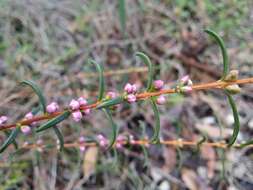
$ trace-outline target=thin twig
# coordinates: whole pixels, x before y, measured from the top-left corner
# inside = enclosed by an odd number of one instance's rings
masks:
[[[240,79],[238,80],[232,81],[226,82],[228,81],[219,81],[201,84],[191,86],[193,91],[199,90],[216,89],[223,89],[230,85],[237,84],[244,84],[253,83],[253,77],[251,78]],[[28,120],[22,120],[14,124],[4,125],[1,126],[0,130],[3,130],[13,128],[17,126],[18,125],[29,125],[34,122],[51,119],[63,113],[63,111],[61,111],[51,114],[47,114],[38,116]],[[155,96],[159,96],[163,94],[169,94],[178,93],[176,89],[166,89],[162,90],[153,92],[146,92],[140,93],[136,95],[137,99],[138,100],[142,100]],[[95,103],[80,107],[80,110],[91,109],[93,109],[100,105],[103,102],[95,102]]]

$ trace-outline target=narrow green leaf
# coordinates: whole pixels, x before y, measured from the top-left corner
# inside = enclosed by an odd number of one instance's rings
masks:
[[[222,79],[223,79],[227,76],[229,72],[228,57],[226,48],[224,44],[224,42],[220,36],[215,32],[214,31],[209,29],[205,29],[204,31],[208,34],[212,36],[218,44],[220,47],[222,52],[223,60],[223,72]]]
[[[14,145],[15,149],[18,149],[18,144],[14,138],[14,140],[12,144]],[[10,136],[11,132],[9,131],[4,131],[5,134],[7,138]]]
[[[143,152],[144,158],[144,167],[147,167],[149,164],[148,154],[147,149],[144,145],[141,145],[141,148]]]
[[[125,36],[126,22],[126,5],[125,7],[126,3],[125,0],[119,0],[119,10],[118,8],[119,12],[119,18],[121,26],[121,29],[124,36]]]
[[[160,116],[159,111],[154,98],[149,99],[151,100],[151,103],[154,114],[155,120],[154,134],[151,140],[152,143],[158,143],[160,139],[159,140],[160,134]]]
[[[154,72],[153,64],[151,62],[148,56],[145,54],[141,52],[137,52],[136,55],[136,56],[140,57],[143,62],[145,63],[148,68],[148,80],[147,87],[147,91],[150,91],[152,89],[152,85]]]
[[[20,130],[19,127],[16,127],[16,128],[12,130],[12,131],[5,142],[4,143],[0,148],[0,153],[1,153],[11,144],[15,141],[15,139],[17,136]]]
[[[95,65],[96,69],[99,74],[99,90],[98,101],[101,101],[102,100],[104,95],[105,87],[104,79],[103,70],[102,66],[93,60],[91,59],[89,59],[88,62],[94,65]]]
[[[106,108],[122,103],[124,100],[124,98],[122,97],[117,97],[117,98],[109,100],[106,101],[100,104],[95,108],[99,109]]]
[[[110,138],[110,143],[108,147],[108,149],[111,149],[113,146],[116,140],[117,135],[118,131],[116,123],[113,121],[112,116],[112,115],[109,109],[103,109],[104,113],[105,111],[106,116],[110,123],[112,128],[112,132]]]
[[[64,138],[60,130],[60,128],[59,130],[57,126],[53,126],[53,129],[58,139],[60,144],[59,143],[60,147],[60,151],[62,151],[64,148]]]
[[[38,128],[37,127],[36,132],[40,132],[45,130],[56,125],[64,120],[70,116],[71,112],[69,111],[65,111],[64,113],[50,120],[43,124]]]
[[[45,114],[46,112],[46,101],[45,97],[44,97],[42,92],[40,88],[39,88],[37,84],[36,85],[33,81],[25,80],[20,83],[23,84],[30,86],[36,94],[38,96],[41,108],[41,111],[42,109]]]
[[[176,149],[177,154],[177,158],[178,162],[177,167],[178,170],[181,170],[183,163],[183,157],[181,149],[178,147]]]
[[[240,148],[243,148],[253,144],[253,139],[251,140],[250,140],[240,145]]]
[[[233,112],[234,122],[234,128],[232,136],[229,141],[228,143],[228,147],[231,147],[235,142],[239,133],[240,127],[239,115],[237,109],[236,105],[232,97],[228,91],[225,91],[226,96],[227,95],[229,103],[231,107]]]

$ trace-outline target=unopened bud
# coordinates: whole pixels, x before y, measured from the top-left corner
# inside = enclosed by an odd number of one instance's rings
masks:
[[[225,88],[226,90],[232,94],[237,94],[241,92],[241,88],[237,85],[239,84],[232,84],[234,85],[230,85]]]

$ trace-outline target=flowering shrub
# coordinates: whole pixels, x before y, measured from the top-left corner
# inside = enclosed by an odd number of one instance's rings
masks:
[[[0,130],[9,132],[6,140],[0,148],[0,154],[12,144],[17,148],[18,146],[15,140],[20,132],[26,135],[32,134],[33,128],[37,134],[46,130],[53,129],[58,139],[56,146],[61,150],[68,147],[78,147],[82,153],[89,146],[98,146],[102,149],[106,150],[111,148],[122,149],[125,145],[144,146],[148,146],[151,144],[159,144],[172,145],[180,147],[185,146],[197,146],[204,145],[224,148],[237,147],[252,146],[252,140],[241,144],[235,144],[240,128],[240,124],[236,106],[234,101],[232,95],[240,92],[239,84],[249,83],[253,83],[253,78],[242,79],[238,80],[238,71],[233,70],[229,71],[228,58],[227,53],[223,41],[216,33],[210,30],[205,31],[216,40],[222,50],[223,62],[223,73],[222,77],[219,81],[204,84],[194,85],[192,81],[188,75],[181,78],[174,88],[168,89],[164,88],[166,81],[160,80],[153,81],[154,70],[151,62],[147,55],[141,52],[136,53],[136,56],[140,58],[148,67],[149,71],[146,90],[141,93],[136,84],[127,83],[124,87],[122,93],[110,91],[105,94],[105,87],[102,67],[93,60],[89,60],[90,63],[94,64],[99,74],[99,94],[96,102],[89,102],[85,97],[80,97],[76,99],[72,99],[67,108],[60,108],[57,102],[46,103],[46,99],[43,94],[41,89],[32,81],[23,81],[22,84],[30,86],[39,98],[40,110],[44,115],[38,115],[34,112],[29,112],[25,115],[24,119],[13,124],[7,124],[9,120],[7,116],[0,116]],[[233,133],[228,143],[222,142],[206,142],[206,139],[204,138],[197,142],[182,141],[181,139],[173,141],[165,141],[160,138],[160,119],[159,110],[157,105],[164,105],[167,100],[166,94],[179,93],[189,93],[196,90],[212,89],[211,88],[219,89],[224,91],[233,112],[234,122],[234,128]],[[120,134],[118,136],[118,128],[113,120],[111,112],[118,104],[127,103],[134,103],[141,100],[150,101],[155,116],[154,133],[151,139],[134,139],[133,135],[127,136]],[[81,135],[76,143],[65,143],[63,135],[56,125],[71,117],[76,122],[80,122],[84,117],[88,117],[92,110],[102,110],[111,124],[112,128],[112,133],[110,139],[101,134],[91,140]],[[21,148],[29,149],[34,147],[41,151],[46,147],[41,138],[35,145],[25,142]],[[45,120],[45,123],[40,123]]]

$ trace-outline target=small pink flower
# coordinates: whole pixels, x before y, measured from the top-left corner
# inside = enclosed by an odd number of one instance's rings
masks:
[[[30,112],[25,115],[25,119],[29,120],[33,118],[33,116],[32,112]]]
[[[125,140],[126,142],[126,137],[122,135],[119,135],[116,140],[116,145],[115,143],[116,148],[121,149],[123,146]]]
[[[88,103],[86,99],[82,97],[79,97],[77,101],[78,101],[79,105],[82,106],[87,105],[87,103]]]
[[[69,106],[72,110],[76,110],[79,109],[80,105],[79,102],[74,99],[72,99],[69,105]]]
[[[86,149],[86,147],[82,145],[82,146],[79,147],[80,151],[80,152],[84,153]]]
[[[51,114],[52,113],[54,113],[59,110],[59,105],[55,102],[50,103],[49,106],[48,104],[46,108],[47,112]]]
[[[30,112],[25,115],[25,119],[28,120],[32,119],[34,116],[32,112]],[[36,123],[37,122],[32,122],[32,125],[35,125]]]
[[[162,89],[164,85],[164,81],[160,80],[155,80],[154,83],[154,88],[157,90],[161,90]]]
[[[26,135],[29,134],[30,134],[31,130],[30,126],[26,125],[20,127],[22,133]]]
[[[130,94],[128,95],[127,96],[127,100],[130,104],[131,103],[135,102],[137,98],[136,97],[134,94]]]
[[[102,146],[103,148],[107,146],[109,142],[108,141],[102,134],[98,134],[100,135],[97,135],[98,142],[101,148]]]
[[[162,105],[166,103],[166,99],[165,96],[161,95],[157,98],[156,102],[157,104]]]
[[[113,99],[117,97],[117,93],[113,92],[114,91],[109,91],[106,95],[107,98],[109,99]]]
[[[137,86],[138,85],[134,84],[132,86],[132,92],[134,95],[137,91]]]
[[[43,140],[42,139],[38,139],[36,142],[37,145],[41,146],[43,144]]]
[[[127,83],[124,88],[124,91],[128,93],[128,94],[132,93],[132,85],[129,83]]]
[[[74,120],[74,121],[79,122],[82,118],[82,113],[78,110],[79,111],[72,112],[72,116]]]
[[[85,142],[85,137],[81,136],[80,138],[79,136],[79,143],[81,143],[81,144]]]
[[[191,92],[193,90],[191,86],[185,86],[181,88],[182,92]]]
[[[189,75],[186,75],[184,76],[180,79],[180,82],[183,84],[187,84],[189,79],[190,79]]]
[[[91,113],[91,109],[88,108],[83,111],[84,115],[89,115]]]
[[[0,125],[5,124],[3,123],[7,122],[8,118],[7,116],[1,116],[0,119]]]

